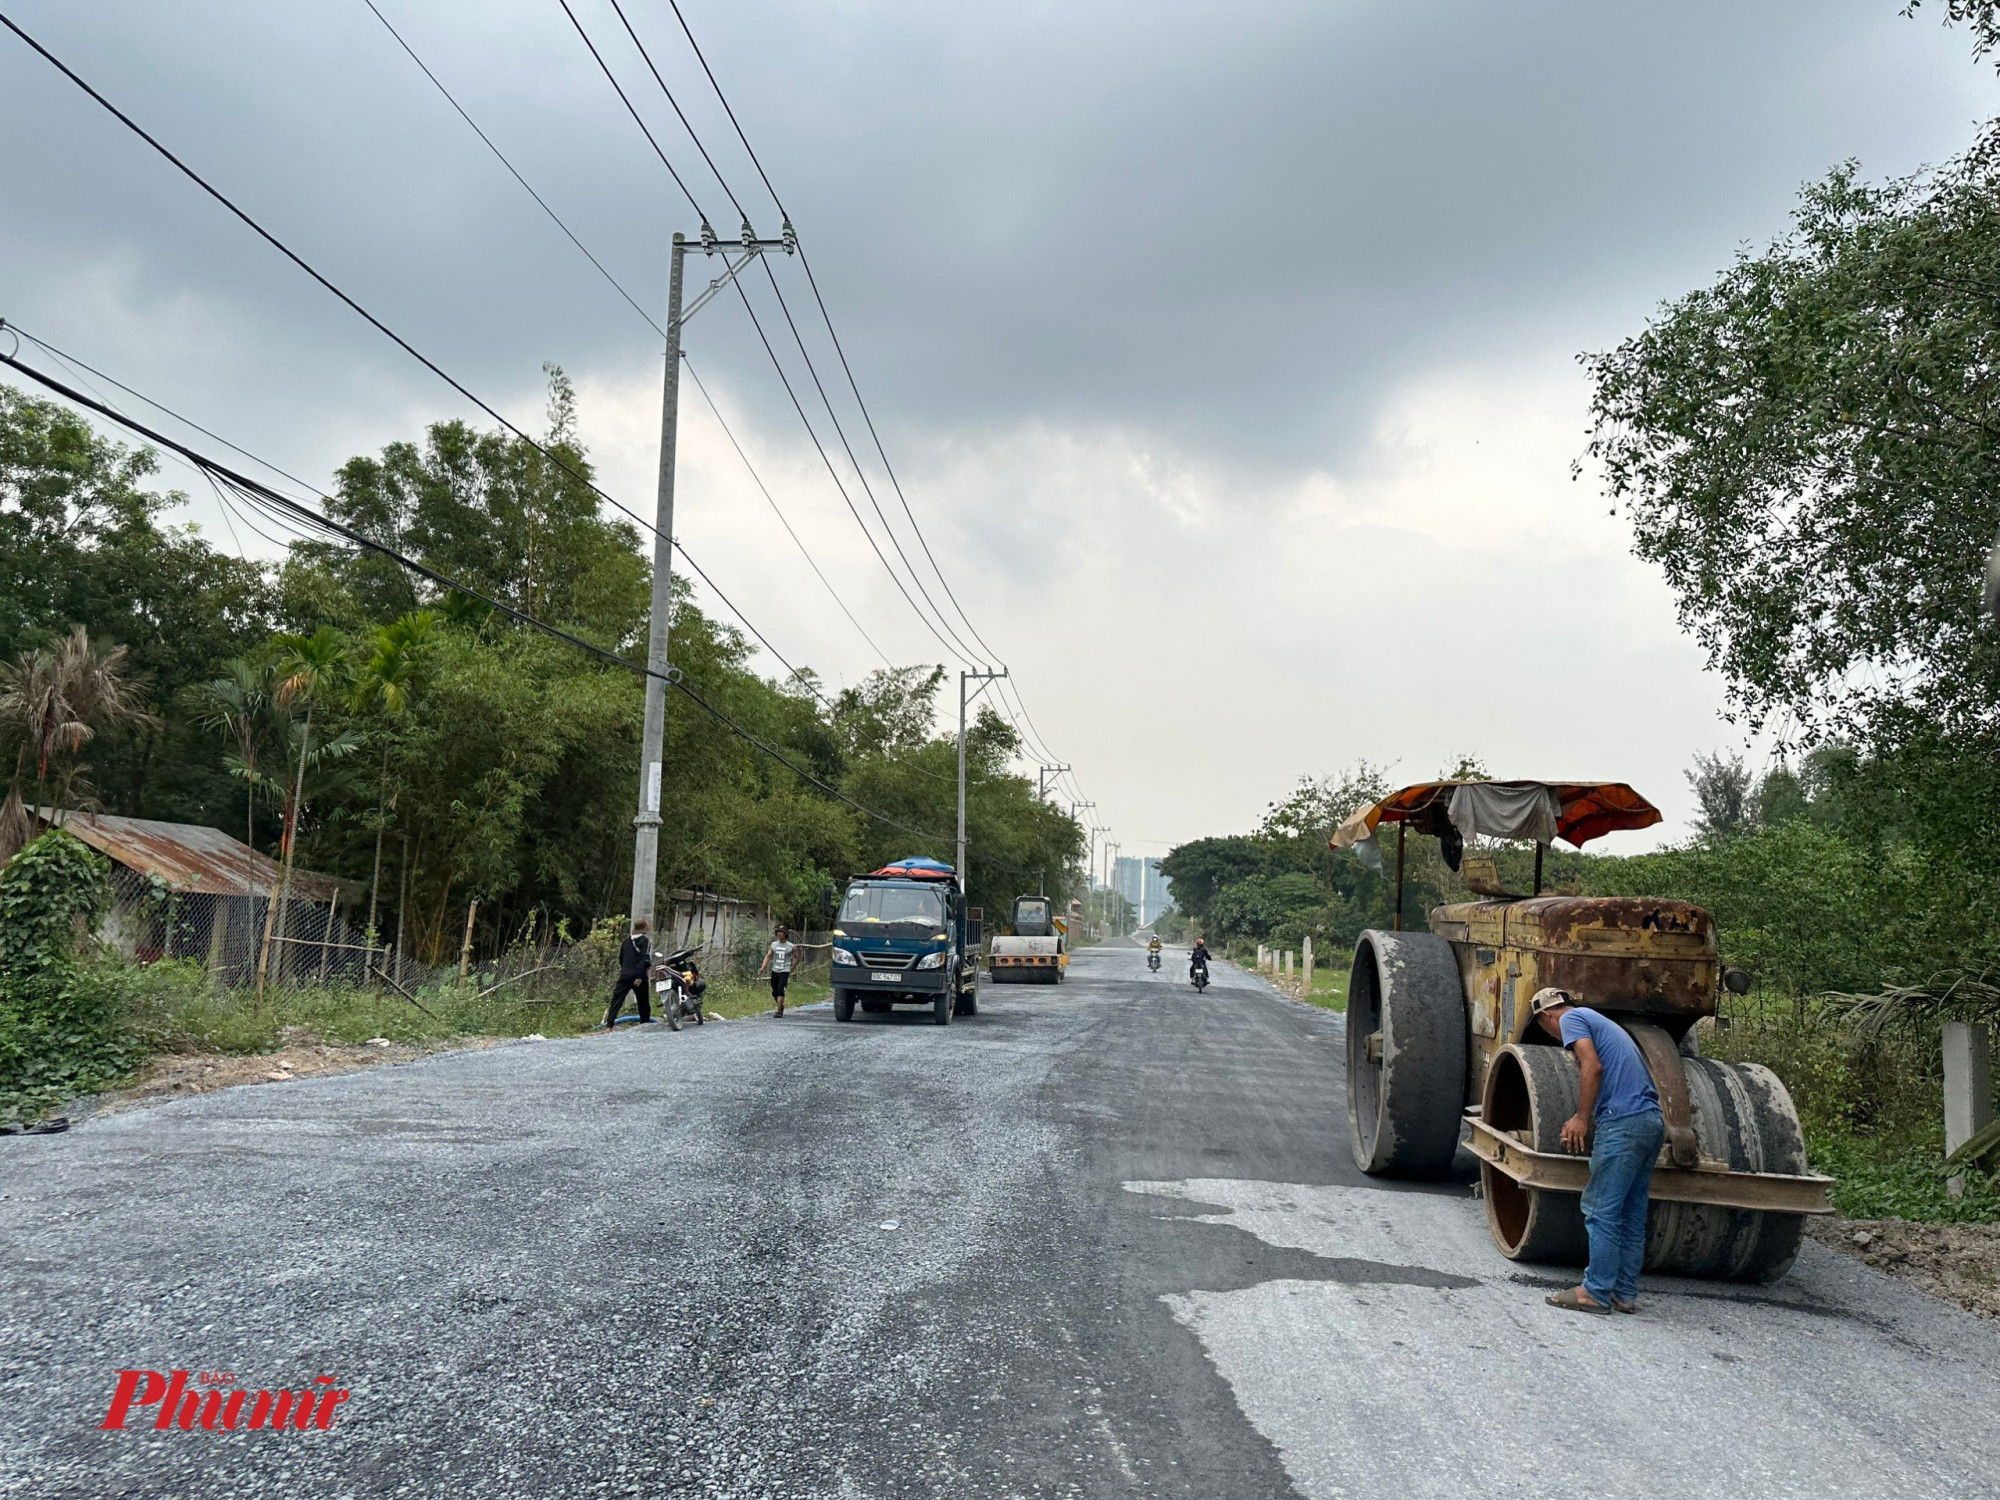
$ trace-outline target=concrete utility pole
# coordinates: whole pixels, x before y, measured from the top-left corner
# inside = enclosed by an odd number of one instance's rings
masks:
[[[1006,668],[995,671],[961,671],[961,687],[958,744],[956,870],[961,891],[970,891],[966,865],[966,841],[967,713],[969,702],[967,688],[970,681],[979,680],[981,688],[970,696],[974,698],[994,681],[1009,676]]]
[[[793,254],[797,244],[788,220],[779,239],[758,239],[746,220],[740,242],[721,242],[706,223],[697,242],[676,231],[671,250],[652,582],[646,679],[630,921],[655,920],[658,834],[661,821],[665,695],[672,675],[669,653],[678,390],[682,327],[758,256],[773,249]],[[684,313],[682,304],[685,254],[691,249],[703,255],[723,255],[725,269]],[[728,251],[740,248],[741,256],[731,264]]]
[[[1071,766],[1065,764],[1059,765],[1038,767],[1038,798],[1045,799],[1047,794],[1047,779],[1052,775],[1058,775],[1073,770]]]

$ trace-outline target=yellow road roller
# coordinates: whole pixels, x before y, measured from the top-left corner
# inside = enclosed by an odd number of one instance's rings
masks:
[[[1660,899],[1542,895],[1543,852],[1557,837],[1576,848],[1606,833],[1658,824],[1659,811],[1626,784],[1523,781],[1437,781],[1406,787],[1349,818],[1330,840],[1380,869],[1382,825],[1396,826],[1396,928],[1363,932],[1354,951],[1348,998],[1346,1074],[1352,1151],[1364,1173],[1422,1179],[1448,1174],[1462,1139],[1478,1162],[1489,1230],[1503,1255],[1525,1261],[1581,1266],[1589,1257],[1580,1201],[1589,1159],[1562,1152],[1559,1130],[1577,1108],[1581,1078],[1574,1058],[1531,1022],[1528,1000],[1543,986],[1564,988],[1626,1029],[1640,1048],[1660,1098],[1668,1133],[1651,1185],[1646,1271],[1768,1283],[1786,1274],[1796,1258],[1806,1215],[1830,1212],[1828,1178],[1809,1172],[1798,1115],[1784,1084],[1767,1068],[1697,1056],[1695,1023],[1715,1014],[1719,989],[1747,990],[1749,977],[1721,966],[1710,913],[1687,903]],[[1479,899],[1435,908],[1423,933],[1402,930],[1406,838],[1411,831],[1439,838],[1445,859]],[[1479,838],[1535,842],[1534,890],[1522,895],[1503,890],[1493,858],[1464,852]]]

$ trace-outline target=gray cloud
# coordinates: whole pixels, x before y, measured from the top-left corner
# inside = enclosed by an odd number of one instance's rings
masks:
[[[1581,442],[1582,408],[1569,357],[1638,327],[1649,309],[1780,227],[1796,185],[1849,155],[1886,174],[1948,154],[1992,108],[1992,79],[1934,19],[1899,20],[1894,0],[1632,3],[946,5],[686,2],[685,8],[798,222],[913,496],[958,565],[968,606],[1050,675],[1071,670],[1061,623],[1081,618],[1064,586],[1105,590],[1103,618],[1172,639],[1186,669],[1230,673],[1259,643],[1240,629],[1167,630],[1168,570],[1198,554],[1220,608],[1302,524],[1329,568],[1350,556],[1393,568],[1400,526],[1476,590],[1479,559],[1399,511],[1427,493],[1394,429],[1415,391],[1529,383],[1575,447],[1538,442],[1511,526],[1578,509],[1562,468]],[[421,347],[522,418],[539,413],[542,359],[557,359],[607,397],[605,469],[642,504],[650,459],[643,432],[657,341],[532,207],[356,0],[315,5],[16,2],[9,12]],[[272,253],[10,38],[0,48],[0,311],[307,473],[462,407],[453,396]],[[648,307],[663,301],[666,238],[694,220],[550,0],[377,0],[482,123]],[[721,301],[693,327],[690,346],[818,546],[858,548],[740,314]],[[1213,791],[1210,750],[1170,751],[1132,781],[1130,817],[1177,836],[1255,812],[1282,768],[1385,752],[1333,718],[1308,754],[1260,746],[1253,789]],[[690,502],[688,528],[752,605],[850,676],[868,663],[820,637],[788,544],[750,530],[755,501],[738,516]],[[1661,756],[1727,737],[1658,592],[1615,568],[1592,586],[1639,653],[1665,653],[1692,722]],[[761,230],[777,220],[661,3],[627,6]],[[725,235],[736,221],[598,0],[573,0]],[[1120,708],[1043,684],[1017,662],[1051,739],[1114,756]],[[1047,538],[1063,527],[1101,548],[1148,530],[1146,570],[1048,568]],[[1307,515],[1318,486],[1367,511],[1365,535]],[[1410,765],[1476,746],[1427,718]],[[1479,625],[1470,607],[1426,622],[1440,643]],[[856,594],[887,613],[886,584],[854,573]],[[1529,725],[1493,725],[1495,742],[1529,745]],[[935,654],[905,620],[898,654]],[[1283,673],[1332,671],[1286,649]],[[1548,555],[1516,536],[1510,568]]]

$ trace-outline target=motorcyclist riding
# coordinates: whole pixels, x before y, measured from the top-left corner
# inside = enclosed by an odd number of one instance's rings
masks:
[[[1194,941],[1190,961],[1190,977],[1198,971],[1208,970],[1210,955],[1203,938],[1197,937]]]

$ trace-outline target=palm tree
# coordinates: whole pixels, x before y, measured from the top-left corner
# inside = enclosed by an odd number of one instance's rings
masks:
[[[295,858],[297,826],[303,795],[305,774],[312,751],[313,720],[320,701],[338,689],[351,669],[345,641],[331,626],[321,625],[311,636],[287,635],[275,639],[278,657],[274,675],[274,701],[284,710],[301,701],[307,709],[298,746],[292,793],[285,810],[282,838],[283,871],[277,898],[268,908],[265,932],[259,960],[256,989],[260,1001],[266,984],[271,946],[288,902]]]
[[[353,701],[356,710],[376,710],[392,724],[407,715],[417,688],[420,656],[440,618],[432,611],[419,610],[407,613],[375,633],[372,656],[360,668]],[[394,743],[393,733],[384,732],[381,778],[367,929],[371,942],[375,933],[383,844],[390,794],[390,759]]]
[[[161,721],[145,710],[146,684],[126,675],[127,648],[121,645],[104,652],[92,644],[84,627],[78,626],[52,649],[30,649],[12,663],[0,663],[0,726],[19,737],[14,777],[7,799],[0,807],[0,860],[11,857],[33,831],[20,793],[30,760],[35,767],[35,807],[50,806],[58,823],[78,788],[81,749],[102,731],[124,728],[157,727]]]
[[[228,761],[230,771],[246,783],[246,844],[254,849],[254,806],[256,789],[262,778],[258,768],[259,752],[274,733],[274,671],[268,662],[259,664],[240,658],[225,663],[225,676],[202,685],[195,693],[202,727],[227,733],[235,742],[235,753]]]

